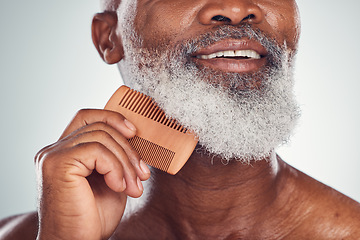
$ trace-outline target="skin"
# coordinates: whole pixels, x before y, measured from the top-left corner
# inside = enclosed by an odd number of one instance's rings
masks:
[[[126,196],[139,197],[144,189],[140,183],[150,177],[149,169],[141,162],[139,156],[126,141],[137,133],[135,127],[118,113],[101,110],[81,110],[76,115],[57,142],[42,149],[34,159],[39,175],[39,207],[38,212],[13,217],[0,221],[0,239],[89,239],[273,239],[358,239],[360,235],[360,205],[354,201],[291,167],[273,153],[266,161],[257,161],[248,166],[234,160],[225,166],[221,160],[194,152],[182,170],[174,176],[155,170],[151,173],[154,183],[149,200],[138,214],[120,222],[126,202]],[[289,53],[296,52],[299,33],[299,25],[296,4],[291,0],[231,0],[227,1],[193,0],[148,1],[139,0],[134,28],[144,40],[144,47],[149,48],[164,44],[170,47],[173,43],[211,30],[214,25],[229,24],[236,25],[246,21],[276,39],[280,43],[286,41]],[[104,7],[109,11],[97,14],[93,22],[93,41],[104,61],[111,64],[126,60],[120,36],[117,31],[117,14],[111,10],[116,9],[118,1]],[[229,18],[229,22],[210,20],[217,14]]]

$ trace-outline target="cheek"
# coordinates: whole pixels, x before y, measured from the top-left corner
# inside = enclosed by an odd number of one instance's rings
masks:
[[[279,1],[279,3],[266,10],[265,18],[268,24],[272,29],[273,34],[274,33],[275,37],[281,45],[285,41],[289,49],[296,50],[300,32],[300,21],[299,16],[298,9],[295,2],[285,1]]]
[[[300,18],[298,9],[296,3],[294,3],[294,5],[289,9],[288,10],[290,14],[289,15],[285,15],[285,17],[284,21],[285,21],[284,33],[289,48],[296,51],[298,43],[300,34]]]
[[[144,4],[138,6],[138,17],[135,21],[137,31],[139,35],[144,41],[144,45],[154,45],[152,46],[167,44],[174,40],[179,36],[181,36],[185,33],[187,33],[194,20],[199,8],[191,1],[187,1],[169,0],[167,1],[159,0],[148,1]]]

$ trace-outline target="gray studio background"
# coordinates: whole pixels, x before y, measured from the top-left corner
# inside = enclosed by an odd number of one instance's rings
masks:
[[[90,34],[90,25],[93,14],[98,11],[98,0],[56,1],[35,0],[31,1],[0,1],[0,87],[0,157],[0,217],[36,209],[36,180],[33,164],[33,157],[39,149],[57,140],[61,133],[78,109],[83,108],[102,108],[111,95],[121,83],[119,75],[115,66],[109,66],[102,62],[92,44]],[[360,145],[359,141],[360,99],[360,71],[358,55],[360,55],[359,14],[360,2],[356,0],[337,1],[333,0],[298,0],[302,19],[302,34],[296,72],[296,92],[303,109],[302,119],[291,144],[280,149],[280,154],[286,161],[315,178],[360,201]]]

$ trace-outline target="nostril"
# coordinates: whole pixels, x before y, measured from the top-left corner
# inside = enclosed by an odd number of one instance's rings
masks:
[[[212,18],[211,20],[223,22],[231,22],[231,19],[227,17],[221,15],[217,15],[213,17]]]
[[[255,15],[254,14],[250,14],[244,18],[243,19],[242,21],[245,21],[250,19],[254,19],[255,17]]]

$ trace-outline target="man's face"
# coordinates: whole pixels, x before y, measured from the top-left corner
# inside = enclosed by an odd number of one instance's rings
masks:
[[[245,23],[248,23],[255,28],[261,31],[271,38],[275,39],[278,44],[283,44],[285,41],[289,51],[295,51],[297,45],[299,33],[299,18],[296,4],[294,0],[231,0],[227,1],[211,0],[202,0],[198,1],[190,0],[138,0],[135,12],[133,27],[138,35],[142,40],[142,47],[156,49],[160,47],[168,48],[172,48],[176,43],[195,38],[202,34],[210,32],[218,26],[226,25],[235,27]],[[263,62],[259,61],[251,64],[234,60],[224,59],[199,60],[195,58],[193,59],[197,64],[228,71],[235,72],[256,71]],[[233,41],[226,43],[218,43],[218,45],[204,49],[199,49],[198,55],[204,54],[205,55],[227,49],[231,50],[240,48],[247,44],[250,49],[254,48],[261,55],[266,55],[266,52],[256,42],[238,41]],[[135,4],[133,0],[130,4]]]
[[[264,157],[274,148],[288,138],[299,112],[292,96],[292,58],[295,53],[299,30],[296,3],[291,0],[272,1],[268,0],[198,1],[191,0],[149,1],[141,0],[137,2],[130,0],[124,0],[119,7],[119,31],[124,47],[124,58],[119,64],[125,83],[153,97],[168,114],[178,119],[181,123],[195,131],[205,149],[227,159],[235,158],[244,160],[259,159]]]

